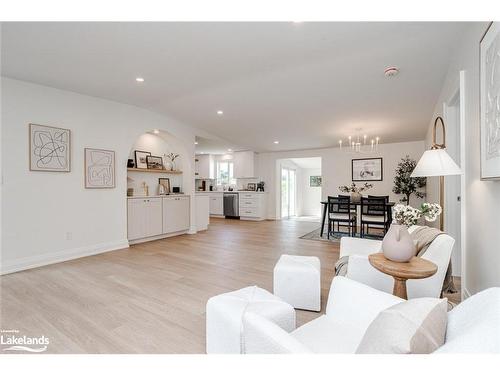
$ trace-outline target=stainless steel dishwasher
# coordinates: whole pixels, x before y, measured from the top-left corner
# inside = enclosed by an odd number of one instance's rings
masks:
[[[239,217],[239,196],[237,192],[224,192],[223,197],[223,206],[224,216],[227,217]]]

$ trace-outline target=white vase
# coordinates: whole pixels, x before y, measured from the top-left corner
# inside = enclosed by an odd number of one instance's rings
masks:
[[[360,195],[362,194],[358,192],[356,193],[357,192],[352,192],[351,195],[351,201],[354,202],[361,202],[362,195]]]
[[[415,255],[416,251],[415,245],[405,225],[391,224],[391,225],[382,242],[382,248],[384,256],[388,259],[397,262],[407,262]]]
[[[165,170],[170,171],[174,170],[173,169],[173,163],[171,161],[167,160],[164,162],[164,166]]]

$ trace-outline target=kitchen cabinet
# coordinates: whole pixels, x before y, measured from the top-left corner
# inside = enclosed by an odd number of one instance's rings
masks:
[[[241,220],[250,220],[261,221],[266,219],[266,193],[246,192],[239,192],[239,214]]]
[[[205,154],[207,155],[196,155],[195,170],[195,178],[200,179],[215,179],[215,165],[213,155]]]
[[[188,230],[190,225],[190,205],[189,196],[171,196],[163,198],[163,234],[168,234],[176,232]]]
[[[209,211],[210,215],[215,216],[222,216],[224,215],[223,204],[223,193],[210,193],[209,196]]]
[[[252,178],[256,177],[255,174],[255,153],[252,151],[241,151],[233,153],[233,174],[235,178]]]
[[[196,223],[196,227],[197,231],[207,230],[209,223],[209,201],[210,197],[206,194],[196,194],[195,199]]]
[[[133,240],[160,235],[162,234],[162,202],[161,198],[151,198],[145,197],[143,198],[128,199],[128,239]]]

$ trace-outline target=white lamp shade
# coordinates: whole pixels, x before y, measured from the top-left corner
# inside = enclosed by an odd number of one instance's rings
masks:
[[[458,175],[463,174],[459,166],[458,166],[444,149],[432,149],[424,152],[412,174],[411,177],[426,177],[437,176]]]

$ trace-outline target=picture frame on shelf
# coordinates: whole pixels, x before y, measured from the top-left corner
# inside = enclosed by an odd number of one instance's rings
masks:
[[[151,156],[151,152],[137,150],[134,151],[135,163],[135,168],[142,169],[147,169],[147,156]]]
[[[500,69],[500,22],[491,22],[480,41],[480,176],[481,180],[496,180],[500,179],[500,110],[497,105],[500,101],[500,77],[498,73]]]
[[[166,195],[167,193],[168,195],[171,191],[170,186],[170,179],[168,178],[159,178],[158,181],[159,185],[162,185],[164,187]]]
[[[162,170],[164,169],[163,165],[163,161],[162,157],[149,155],[146,157],[147,168],[150,169],[158,170]]]
[[[377,181],[383,181],[383,158],[366,158],[364,159],[352,159],[352,182]]]
[[[30,123],[29,126],[29,171],[71,172],[71,131],[68,129]]]
[[[97,149],[91,148],[85,148],[84,153],[85,189],[107,189],[115,188],[115,152],[110,150]]]

